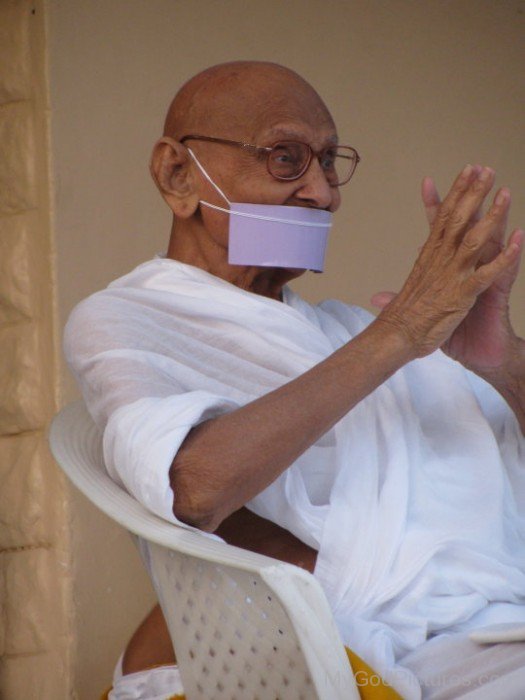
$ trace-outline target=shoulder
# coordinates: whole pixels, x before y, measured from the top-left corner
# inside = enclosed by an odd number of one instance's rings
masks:
[[[77,304],[71,312],[64,328],[64,350],[68,360],[79,355],[92,354],[98,350],[114,347],[132,337],[136,340],[143,333],[145,323],[151,322],[151,308],[155,306],[157,296],[154,289],[148,289],[148,283],[158,271],[159,267],[156,259],[142,264],[130,272],[110,283],[107,288],[94,293]],[[141,328],[142,333],[136,334]]]
[[[285,290],[284,301],[303,315],[320,327],[331,326],[334,324],[341,326],[352,336],[360,332],[370,324],[375,318],[371,313],[358,306],[345,303],[335,299],[328,299],[316,304],[311,304],[306,301],[295,292],[288,287]]]

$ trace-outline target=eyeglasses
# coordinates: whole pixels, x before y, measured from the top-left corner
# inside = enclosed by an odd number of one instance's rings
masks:
[[[354,148],[349,146],[329,146],[317,152],[313,150],[309,144],[293,141],[280,141],[269,147],[265,147],[226,139],[197,135],[187,135],[180,139],[181,143],[191,140],[196,140],[219,143],[236,146],[266,155],[267,170],[275,179],[283,181],[292,181],[298,179],[307,171],[314,156],[318,159],[320,165],[330,186],[336,187],[347,183],[351,178],[360,160],[360,156]]]

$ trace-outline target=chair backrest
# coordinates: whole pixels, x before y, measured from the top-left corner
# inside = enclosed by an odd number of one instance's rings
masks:
[[[224,699],[297,700],[354,700],[359,696],[343,645],[321,587],[311,574],[295,566],[237,548],[190,528],[180,527],[163,520],[151,513],[110,479],[104,467],[100,434],[81,401],[65,407],[55,418],[50,429],[50,445],[56,460],[74,484],[106,514],[137,536],[139,549],[151,577],[170,631],[188,700]]]

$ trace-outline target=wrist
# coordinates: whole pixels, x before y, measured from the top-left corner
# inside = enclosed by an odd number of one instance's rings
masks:
[[[500,365],[496,367],[488,367],[476,372],[480,376],[500,390],[504,389],[525,392],[525,341],[517,336],[506,354],[504,362]]]
[[[396,322],[395,318],[385,314],[380,314],[367,329],[375,335],[377,343],[383,348],[394,361],[398,361],[402,365],[429,353],[426,351],[422,350],[422,343],[418,343],[416,339],[416,334],[411,332],[408,325]]]
[[[362,357],[362,361],[368,365],[375,365],[381,368],[383,373],[383,381],[405,365],[420,356],[417,346],[413,341],[411,337],[395,324],[379,316],[358,336],[351,343],[353,352],[358,352]]]

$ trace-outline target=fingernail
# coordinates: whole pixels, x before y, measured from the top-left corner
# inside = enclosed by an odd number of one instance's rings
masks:
[[[464,177],[465,177],[469,176],[472,172],[473,168],[472,165],[468,164],[467,164],[462,171],[461,175]]]
[[[506,201],[508,197],[508,190],[507,190],[503,188],[498,191],[498,192],[495,198],[495,204],[498,205],[503,205]]]
[[[490,178],[492,175],[494,171],[492,169],[488,167],[484,167],[479,175],[479,180],[483,182],[487,182]]]

